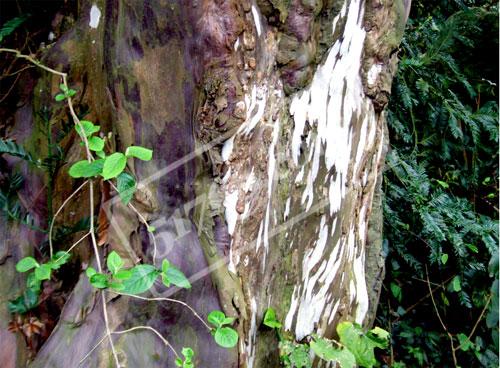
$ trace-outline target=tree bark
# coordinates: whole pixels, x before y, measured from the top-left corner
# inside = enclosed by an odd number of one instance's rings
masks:
[[[397,59],[396,54],[408,13],[409,0],[378,0],[308,1],[252,0],[148,1],[97,0],[81,2],[75,27],[63,35],[46,53],[43,61],[52,67],[69,72],[71,84],[79,88],[79,103],[90,107],[86,119],[100,123],[103,132],[112,132],[113,149],[122,150],[132,144],[154,149],[152,162],[136,162],[128,168],[143,182],[132,201],[157,229],[158,265],[165,256],[191,278],[192,290],[174,293],[204,316],[216,308],[236,318],[240,339],[237,349],[227,350],[217,347],[207,330],[182,305],[138,301],[123,297],[108,299],[112,330],[121,330],[140,324],[156,327],[177,350],[190,345],[196,352],[197,367],[278,367],[278,344],[274,333],[260,326],[267,307],[276,309],[285,326],[299,341],[314,332],[332,338],[338,321],[352,320],[364,325],[372,324],[383,276],[380,181],[387,140],[383,110],[387,102]],[[82,272],[65,305],[57,326],[34,358],[31,367],[75,367],[105,333],[99,299]],[[108,215],[110,224],[102,256],[115,249],[131,265],[140,260],[151,263],[153,248],[146,229],[127,208],[101,193],[96,200]],[[173,366],[174,358],[154,334],[146,331],[113,337],[122,363],[130,367]],[[28,137],[14,136],[27,143],[40,127],[33,113],[48,103],[59,82],[51,76],[38,79],[27,114],[16,116],[16,126],[24,126]],[[67,168],[83,154],[74,136],[63,141],[67,164],[61,167],[54,181],[54,212],[77,185],[67,177]],[[108,366],[112,362],[108,342],[104,342],[83,362],[86,367]],[[73,221],[88,211],[85,192],[64,210],[59,223]],[[13,264],[30,249],[27,245],[13,252],[0,267],[1,271],[13,275]],[[89,244],[81,244],[77,254],[82,263],[93,263]],[[12,350],[0,358],[10,367],[24,366],[25,354],[11,363]],[[21,231],[16,228],[8,230],[2,248]],[[156,286],[153,295],[172,295],[173,291]],[[12,296],[11,285],[0,284],[2,295]],[[0,325],[2,342],[14,339]],[[16,351],[25,351],[21,341]]]

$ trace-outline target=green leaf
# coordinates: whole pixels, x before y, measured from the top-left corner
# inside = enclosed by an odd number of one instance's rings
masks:
[[[98,272],[94,269],[95,268],[89,266],[86,270],[86,274],[89,279]]]
[[[123,260],[121,258],[116,251],[113,251],[108,255],[107,260],[107,266],[109,271],[113,274],[117,273],[123,266],[124,264]]]
[[[447,253],[443,253],[441,257],[441,261],[444,266],[447,262],[449,257]]]
[[[223,320],[223,325],[229,325],[233,324],[236,319],[235,317],[225,317],[224,322]]]
[[[89,149],[93,151],[100,152],[103,150],[105,141],[101,138],[96,136],[93,136],[88,139],[88,141]]]
[[[152,155],[153,151],[149,149],[143,147],[137,146],[131,146],[126,149],[125,155],[130,158],[130,157],[134,157],[144,161],[148,161],[152,159]]]
[[[460,333],[457,335],[458,341],[459,339],[460,349],[463,351],[467,351],[471,348],[475,346],[474,345],[466,335],[462,333]]]
[[[402,299],[402,290],[400,286],[393,282],[390,283],[390,288],[393,295],[400,303]]]
[[[448,189],[449,188],[449,184],[445,182],[440,180],[436,180],[440,186],[444,188],[444,189]]]
[[[295,344],[293,348],[288,357],[292,366],[298,368],[311,368],[312,364],[309,354],[309,349],[306,345],[302,344]]]
[[[238,336],[237,332],[233,329],[229,327],[221,327],[223,328],[218,328],[215,332],[214,338],[217,344],[222,347],[227,348],[232,348],[237,345],[238,340]]]
[[[170,262],[166,259],[165,258],[162,262],[162,273],[166,274],[167,271],[170,266]]]
[[[66,94],[68,97],[72,97],[76,94],[76,90],[73,89],[69,89]]]
[[[282,327],[282,324],[277,320],[275,310],[272,308],[268,308],[265,313],[264,318],[263,324],[271,328],[276,328],[278,329]]]
[[[68,87],[64,84],[63,83],[59,84],[59,86],[60,90],[66,94],[68,91]]]
[[[386,346],[386,341],[378,339],[371,338],[365,335],[359,326],[346,321],[337,325],[337,332],[340,338],[340,342],[355,356],[357,364],[362,367],[372,367],[377,364],[374,353],[374,348],[380,348],[384,349]]]
[[[452,281],[452,287],[453,291],[457,292],[461,291],[461,281],[459,276],[458,275],[454,277]]]
[[[58,102],[63,101],[65,98],[66,100],[66,95],[61,93],[60,93],[55,96],[55,100]]]
[[[182,271],[172,266],[170,266],[164,274],[169,281],[171,283],[179,287],[188,289],[192,287],[190,283]]]
[[[123,291],[125,289],[124,284],[118,281],[110,281],[112,282],[108,282],[108,287],[109,287],[117,291]]]
[[[26,285],[28,289],[31,289],[37,292],[40,292],[41,288],[41,280],[38,280],[36,277],[34,272],[28,274]]]
[[[123,172],[118,175],[117,180],[117,185],[118,193],[121,199],[123,204],[127,205],[132,198],[136,189],[136,182],[134,177],[128,173]]]
[[[43,264],[41,265],[35,269],[35,277],[39,280],[46,280],[50,279],[51,273],[51,267],[47,264]]]
[[[16,264],[16,270],[21,273],[26,272],[34,268],[39,266],[38,262],[32,257],[26,257],[22,259]]]
[[[225,318],[226,318],[225,314],[221,311],[217,310],[214,310],[209,313],[207,317],[208,322],[215,326],[217,328],[221,327],[223,324]]]
[[[156,227],[151,225],[149,227],[148,225],[147,231],[150,233],[154,233],[156,231]]]
[[[113,277],[117,280],[123,281],[129,279],[132,275],[132,271],[123,269],[125,270],[120,270],[113,275]]]
[[[177,367],[181,367],[183,366],[183,362],[181,358],[176,358],[175,363]]]
[[[100,126],[96,125],[95,125],[90,121],[84,120],[80,120],[80,126],[79,124],[75,125],[75,129],[79,135],[82,135],[82,131],[80,127],[81,124],[81,126],[86,137],[89,137],[100,130]]]
[[[138,265],[130,269],[132,275],[127,279],[123,281],[124,288],[122,291],[129,294],[139,294],[149,290],[154,283],[157,277],[160,273],[154,266],[150,265]]]
[[[108,156],[104,159],[104,163],[102,173],[103,178],[106,180],[116,177],[125,169],[127,158],[123,153],[117,152]]]
[[[39,298],[39,293],[36,291],[31,289],[27,289],[22,295],[17,298],[13,300],[8,301],[7,308],[10,313],[14,313],[23,314],[34,308],[38,305]]]
[[[94,273],[89,279],[91,285],[96,288],[101,289],[108,287],[108,278],[105,274],[99,273]]]
[[[318,337],[311,341],[310,346],[314,353],[323,360],[329,362],[333,361],[338,362],[341,368],[352,368],[356,366],[356,358],[348,349],[344,348],[338,348],[334,347],[330,341],[326,339]]]
[[[79,161],[73,164],[69,170],[69,175],[74,178],[83,178],[92,177],[97,175],[101,173],[103,166],[103,160],[101,159],[89,163],[88,161],[84,160]]]
[[[71,254],[64,251],[57,251],[59,252],[55,253],[51,260],[47,264],[53,269],[59,269],[63,264],[67,263],[71,256]]]
[[[105,152],[103,151],[97,151],[96,154],[99,158],[104,159],[106,156]]]

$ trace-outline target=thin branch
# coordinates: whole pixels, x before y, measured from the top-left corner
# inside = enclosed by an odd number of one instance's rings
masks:
[[[126,330],[112,332],[112,334],[116,334],[118,335],[128,333],[137,330],[145,330],[143,329],[149,330],[156,334],[168,348],[170,348],[176,357],[180,357],[176,351],[168,341],[155,329],[149,326],[137,326]],[[98,342],[80,361],[78,365],[79,366],[83,363],[100,344],[102,344],[107,337],[106,333]]]
[[[48,238],[49,242],[50,258],[52,258],[53,254],[53,249],[52,234],[54,225],[56,218],[69,201],[90,181],[87,180],[81,184],[61,205],[53,217],[50,225],[49,230]]]
[[[78,245],[87,237],[90,235],[90,232],[88,232],[70,247],[68,250],[64,251],[64,254],[56,260],[56,263],[60,261],[64,256],[65,255],[68,254]]]
[[[180,304],[189,309],[197,319],[201,321],[204,326],[210,331],[212,330],[212,329],[189,304],[186,303],[176,299],[161,297],[155,297],[151,298],[125,293],[123,293],[115,291],[110,291],[116,294],[130,297],[142,300],[149,301],[165,301]]]
[[[64,78],[68,75],[67,74],[48,67],[42,64],[31,56],[22,54],[20,51],[13,49],[4,48],[0,48],[0,52],[5,52],[15,54],[16,58],[21,58],[27,60],[40,68],[49,72],[60,76]]]

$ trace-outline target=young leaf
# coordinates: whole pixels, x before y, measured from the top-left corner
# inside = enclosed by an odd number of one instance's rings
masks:
[[[131,175],[125,172],[123,172],[118,175],[117,180],[117,185],[118,193],[121,199],[123,204],[127,205],[132,198],[136,189],[136,185],[135,178]]]
[[[123,281],[124,288],[122,291],[129,294],[139,294],[149,290],[154,283],[157,277],[160,273],[154,266],[150,265],[138,265],[130,269],[132,275],[127,279]]]
[[[129,270],[120,270],[113,275],[114,279],[122,281],[129,279],[132,275],[132,272]]]
[[[452,281],[452,287],[453,291],[457,292],[461,291],[461,281],[459,276],[458,275],[454,277]]]
[[[170,283],[182,288],[187,288],[187,289],[191,288],[191,284],[190,283],[183,273],[178,269],[172,266],[170,266],[164,274]]]
[[[83,178],[92,177],[97,175],[101,173],[103,166],[103,159],[97,160],[89,163],[88,161],[84,160],[79,161],[72,165],[69,171],[69,175],[74,178]]]
[[[263,324],[271,328],[278,328],[278,329],[282,327],[282,325],[276,318],[276,314],[273,308],[268,308],[265,313],[264,318]]]
[[[100,126],[96,125],[95,126],[92,122],[85,120],[81,120],[79,125],[75,125],[75,129],[79,135],[82,135],[82,131],[80,127],[80,124],[86,137],[89,137],[100,130]]]
[[[115,274],[123,267],[124,263],[123,261],[116,251],[113,251],[108,255],[107,260],[107,266],[109,271],[113,274]]]
[[[51,268],[50,266],[46,264],[43,264],[41,265],[35,269],[35,277],[39,280],[46,280],[50,279],[51,273]]]
[[[95,268],[89,266],[86,270],[86,274],[89,279],[98,272],[94,269]]]
[[[66,95],[61,93],[60,93],[55,96],[55,100],[58,102],[63,101],[66,97]]]
[[[217,328],[223,326],[224,319],[226,318],[225,314],[221,311],[215,310],[209,313],[207,317],[208,322],[215,326]]]
[[[104,146],[104,141],[102,138],[95,136],[93,136],[88,139],[88,141],[89,149],[93,151],[99,152],[103,150]]]
[[[310,347],[317,356],[323,360],[329,362],[333,361],[338,362],[341,368],[351,368],[356,366],[356,361],[355,357],[348,349],[344,348],[339,348],[333,347],[331,343],[327,340],[323,338],[314,338],[314,340],[310,342]]]
[[[59,86],[60,90],[66,94],[68,91],[68,87],[64,84],[63,83],[59,84]]]
[[[162,262],[162,273],[166,274],[167,271],[170,266],[170,262],[166,259],[165,258]]]
[[[152,155],[153,151],[149,149],[143,147],[137,146],[131,146],[126,149],[125,155],[130,158],[130,157],[134,157],[144,161],[148,161],[152,159]]]
[[[114,281],[110,281],[112,282],[108,282],[108,287],[109,287],[117,291],[123,291],[125,289],[124,285],[120,282]]]
[[[32,257],[26,257],[22,259],[16,264],[16,270],[21,273],[26,272],[34,268],[39,266],[38,262]]]
[[[227,348],[232,348],[237,345],[238,340],[238,336],[237,332],[233,329],[229,327],[224,327],[216,329],[214,337],[217,344],[222,347]]]
[[[107,276],[101,273],[94,273],[89,279],[91,285],[96,288],[101,289],[108,287],[108,280]]]
[[[448,259],[448,257],[449,257],[447,253],[443,253],[445,254],[442,254],[441,259],[442,264],[445,265],[447,263]]]
[[[57,251],[59,252],[55,253],[51,260],[48,262],[49,266],[53,269],[58,269],[70,259],[71,255],[71,254],[64,251]]]
[[[106,180],[116,177],[125,169],[127,157],[123,153],[117,152],[108,156],[104,159],[104,163],[102,173],[103,178]]]
[[[106,156],[104,151],[97,151],[96,154],[99,158],[104,159]]]

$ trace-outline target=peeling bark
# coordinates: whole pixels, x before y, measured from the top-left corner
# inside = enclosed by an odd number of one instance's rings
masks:
[[[177,349],[190,345],[196,352],[199,367],[277,367],[277,343],[274,334],[260,327],[265,309],[272,306],[298,341],[314,332],[332,338],[337,322],[348,319],[368,326],[373,320],[383,274],[381,252],[380,174],[385,154],[386,138],[384,112],[396,63],[396,53],[409,8],[408,0],[287,1],[140,1],[103,0],[81,3],[78,22],[46,53],[44,62],[69,72],[71,81],[82,91],[80,103],[90,106],[89,120],[97,121],[104,131],[113,131],[113,144],[119,151],[132,144],[154,148],[154,161],[134,163],[130,168],[143,182],[133,201],[157,229],[158,259],[166,257],[194,279],[192,290],[174,294],[204,315],[217,308],[236,318],[240,340],[237,350],[218,349],[207,331],[184,307],[165,303],[138,302],[121,297],[108,300],[113,330],[146,323],[158,329]],[[64,367],[76,365],[104,334],[101,307],[85,276],[81,275],[62,312],[59,323],[30,366],[37,367]],[[104,204],[111,225],[101,256],[115,249],[131,265],[141,260],[152,262],[152,243],[140,221],[116,200]],[[174,358],[153,335],[143,332],[115,337],[120,357],[127,366],[170,367]],[[63,167],[55,183],[54,207],[62,202],[73,186]],[[83,366],[94,367],[107,366],[111,360],[107,343],[97,348]],[[47,101],[47,91],[55,92],[58,80],[41,78],[33,101]],[[83,215],[88,208],[80,204],[87,196],[83,192],[80,200],[63,211],[61,223]],[[73,135],[63,142],[68,162],[78,161],[82,153]],[[21,254],[18,250],[0,268],[10,274]],[[94,262],[85,244],[77,256],[82,263]],[[7,366],[23,367],[23,344],[17,344],[20,360]],[[15,126],[32,122],[32,117],[18,117]],[[2,324],[1,340],[14,343]],[[153,295],[167,295],[171,291],[157,288]],[[8,286],[1,284],[4,296]]]

